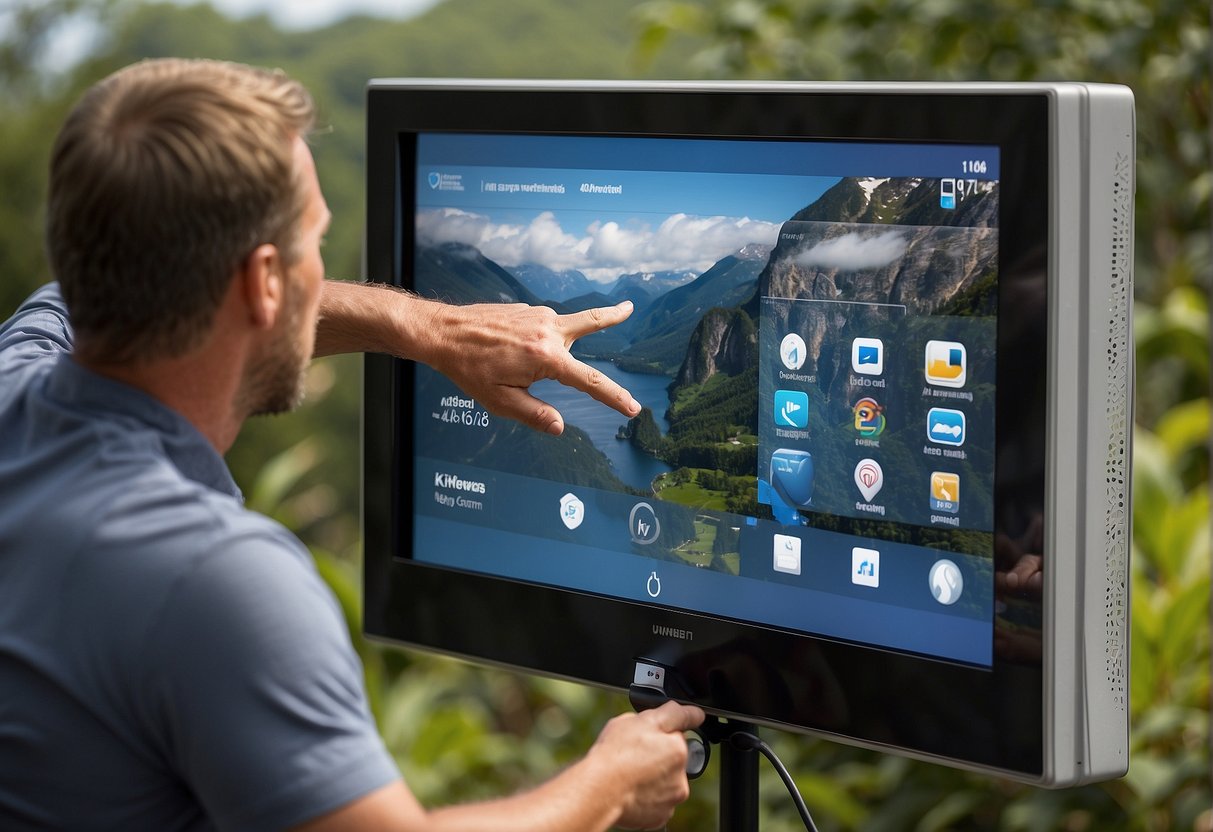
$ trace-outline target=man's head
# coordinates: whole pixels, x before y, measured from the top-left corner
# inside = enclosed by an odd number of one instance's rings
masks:
[[[331,216],[321,192],[311,153],[300,137],[293,141],[296,167],[304,189],[305,205],[294,239],[295,259],[293,265],[282,265],[274,245],[261,244],[247,258],[240,271],[247,293],[261,296],[260,307],[273,301],[273,285],[278,269],[286,272],[278,282],[281,289],[278,310],[266,338],[252,354],[245,368],[235,404],[238,413],[245,416],[280,413],[294,408],[303,396],[303,375],[312,355],[324,269],[320,250]]]
[[[51,164],[47,228],[47,252],[70,312],[80,349],[101,363],[133,363],[182,355],[203,342],[232,279],[252,253],[267,244],[274,247],[283,268],[294,268],[302,256],[302,219],[312,196],[315,174],[301,141],[313,124],[314,108],[305,88],[280,73],[213,61],[159,60],[140,63],[117,72],[90,89],[71,112],[55,143]]]

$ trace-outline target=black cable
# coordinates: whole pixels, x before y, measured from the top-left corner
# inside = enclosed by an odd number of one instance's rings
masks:
[[[788,791],[806,828],[810,832],[819,832],[800,793],[787,769],[777,756],[771,747],[757,735],[743,731],[739,731],[730,735],[729,740],[735,747],[745,750],[755,750],[765,756],[775,769]]]

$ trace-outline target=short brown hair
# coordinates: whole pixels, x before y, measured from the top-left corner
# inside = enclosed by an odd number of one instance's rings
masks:
[[[283,73],[217,61],[164,59],[141,62],[119,71],[91,87],[73,109],[56,139],[51,160],[46,241],[51,268],[61,286],[76,334],[97,358],[114,363],[180,355],[200,343],[238,265],[258,244],[275,243],[287,265],[297,260],[296,237],[307,194],[294,162],[292,141],[312,129],[315,108],[306,89]]]

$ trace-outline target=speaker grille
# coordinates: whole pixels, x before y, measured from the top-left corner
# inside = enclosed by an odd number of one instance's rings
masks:
[[[1122,711],[1127,709],[1128,610],[1129,506],[1129,434],[1131,430],[1130,375],[1132,366],[1130,321],[1132,250],[1132,158],[1118,153],[1115,165],[1112,187],[1112,241],[1106,356],[1108,446],[1105,467],[1106,509],[1105,525],[1106,557],[1105,580],[1106,669],[1110,693],[1117,708]]]

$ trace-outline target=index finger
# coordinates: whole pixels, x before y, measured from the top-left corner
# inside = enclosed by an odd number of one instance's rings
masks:
[[[687,731],[700,725],[706,717],[704,711],[695,705],[684,705],[671,700],[663,703],[660,707],[643,712],[641,716],[655,722],[657,727],[661,730],[668,733]]]
[[[1043,578],[1041,571],[1042,558],[1038,555],[1024,555],[1006,575],[1005,584],[1009,589],[1032,588],[1041,584]]]
[[[1017,562],[1010,572],[1025,580],[1041,570],[1042,558],[1040,555],[1030,554],[1026,554]]]
[[[586,335],[617,325],[629,317],[634,308],[632,302],[626,300],[614,306],[592,308],[579,312],[566,314],[561,316],[561,327],[570,338],[570,342]]]
[[[567,354],[565,359],[554,369],[549,377],[565,385],[586,393],[596,400],[611,407],[629,418],[637,415],[641,411],[641,406],[628,391],[605,374]]]

